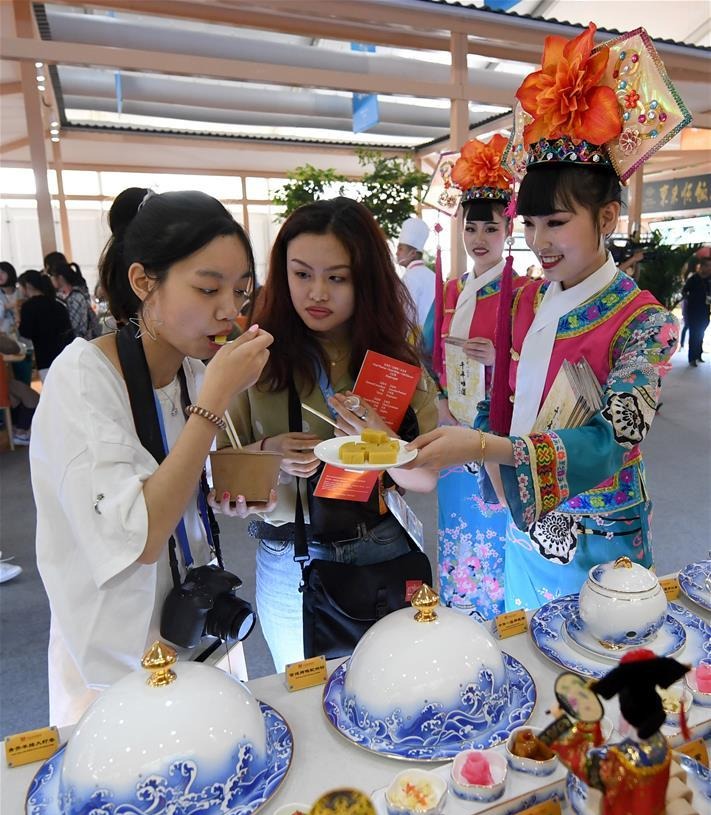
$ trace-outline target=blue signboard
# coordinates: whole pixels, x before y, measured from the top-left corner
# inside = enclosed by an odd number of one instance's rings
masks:
[[[520,0],[485,0],[484,5],[488,8],[495,10],[508,11],[516,5]]]
[[[353,123],[352,128],[354,133],[360,133],[368,130],[379,123],[379,113],[378,98],[377,94],[364,94],[354,93],[352,103],[352,115]]]

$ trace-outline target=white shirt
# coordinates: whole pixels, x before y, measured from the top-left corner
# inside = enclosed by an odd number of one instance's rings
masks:
[[[136,434],[124,379],[97,346],[78,338],[52,363],[33,421],[30,454],[32,483],[37,513],[36,547],[38,568],[48,594],[51,612],[49,667],[50,723],[58,725],[74,724],[99,692],[139,666],[144,651],[159,635],[161,606],[172,585],[167,544],[156,564],[137,564],[147,539],[148,521],[142,483],[157,469],[157,462],[142,446]],[[210,551],[197,508],[197,486],[194,500],[190,501],[184,518],[195,566],[209,562]],[[169,446],[173,444],[185,422],[181,409],[172,417],[170,396],[179,408],[178,379],[158,392]],[[184,365],[189,392],[196,397],[205,368],[198,360],[186,359]],[[176,552],[183,575],[184,567],[179,544]]]
[[[425,265],[422,260],[418,259],[409,263],[402,279],[408,289],[416,307],[416,320],[419,326],[423,326],[433,302],[435,294],[435,275],[430,268]]]

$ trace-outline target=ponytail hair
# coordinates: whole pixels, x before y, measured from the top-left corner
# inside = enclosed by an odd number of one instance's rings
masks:
[[[252,289],[255,283],[255,265],[250,242],[244,230],[221,203],[214,198],[199,191],[184,191],[155,194],[144,188],[131,187],[125,190],[115,199],[108,216],[111,236],[104,249],[99,264],[99,278],[106,294],[110,311],[119,323],[125,323],[138,315],[142,303],[131,287],[128,272],[133,263],[140,263],[148,276],[160,285],[165,279],[171,266],[205,246],[218,236],[235,235],[241,242],[248,258]]]
[[[30,269],[24,272],[19,277],[17,282],[21,285],[30,285],[44,296],[52,300],[56,299],[56,292],[49,276],[37,270]]]

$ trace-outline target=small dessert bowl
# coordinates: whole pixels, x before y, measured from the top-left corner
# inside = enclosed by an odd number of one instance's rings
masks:
[[[666,689],[657,688],[657,691],[662,699],[662,703],[666,716],[665,724],[669,726],[680,727],[681,711],[682,705],[687,715],[693,701],[692,693],[685,683],[678,682]]]
[[[440,815],[443,809],[447,793],[447,784],[445,780],[432,772],[416,769],[410,769],[398,774],[386,790],[385,799],[388,815]]]
[[[214,488],[218,502],[224,493],[229,493],[235,500],[238,495],[243,495],[247,503],[265,503],[269,501],[270,492],[277,489],[279,475],[282,459],[281,454],[265,451],[249,451],[241,449],[226,448],[209,453]]]
[[[285,804],[277,808],[271,815],[308,815],[311,808],[311,806],[303,803],[292,803],[290,804]]]
[[[506,757],[509,766],[516,771],[535,776],[547,776],[554,772],[558,763],[558,756],[553,753],[550,757],[542,758],[536,758],[517,755],[514,751],[514,746],[519,739],[527,733],[537,736],[541,732],[541,728],[525,727],[518,727],[512,731],[505,745]]]
[[[464,800],[470,801],[491,802],[501,797],[506,786],[507,766],[506,759],[498,753],[473,750],[466,750],[461,752],[455,757],[451,770],[450,787],[455,796]],[[494,783],[489,785],[480,785],[467,781],[463,774],[463,769],[467,763],[469,757],[475,755],[485,756]]]
[[[686,687],[688,688],[692,695],[694,702],[703,706],[711,706],[711,691],[703,691],[699,689],[697,674],[697,668],[693,666],[686,674],[684,678]],[[707,664],[711,664],[711,660],[702,660],[698,665]]]

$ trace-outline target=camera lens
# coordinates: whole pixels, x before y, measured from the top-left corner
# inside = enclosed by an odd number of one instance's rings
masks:
[[[227,594],[221,594],[215,600],[213,608],[208,614],[205,627],[205,633],[210,636],[218,637],[224,640],[235,640],[240,641],[244,639],[251,633],[256,621],[256,617],[249,603],[233,595]]]

